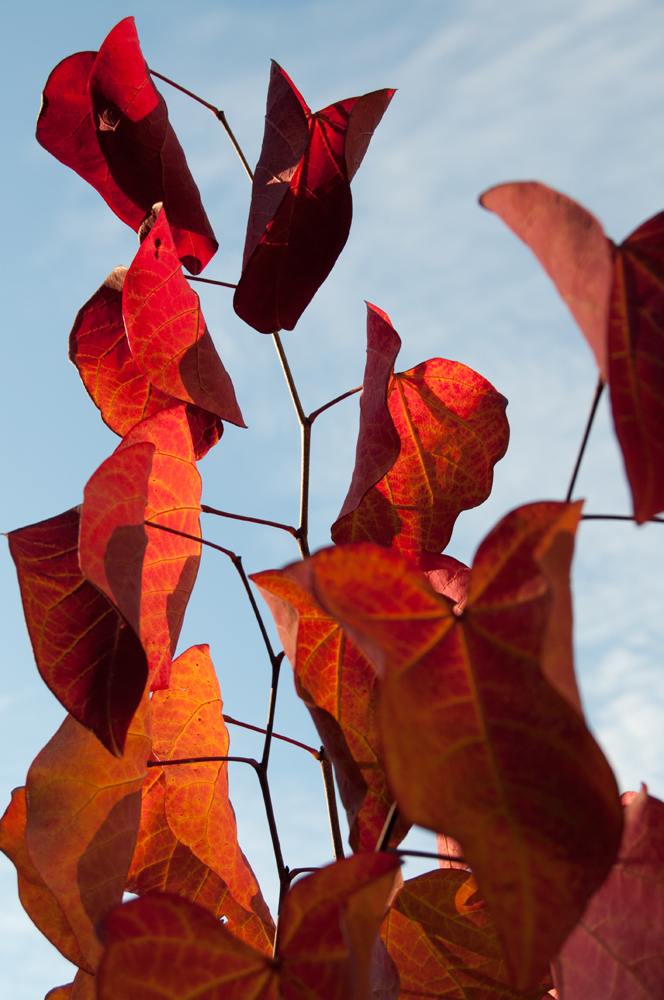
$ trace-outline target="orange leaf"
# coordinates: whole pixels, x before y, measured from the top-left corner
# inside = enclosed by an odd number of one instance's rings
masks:
[[[439,869],[405,882],[392,905],[382,929],[383,938],[398,968],[401,981],[400,1000],[414,1000],[423,996],[459,1000],[540,1000],[547,986],[538,984],[534,989],[514,991],[511,987],[498,933],[484,900],[478,895],[476,878],[467,872]]]
[[[174,1000],[193,995],[199,1000],[268,1000],[306,998],[310,1000],[368,1000],[372,950],[399,862],[387,854],[361,854],[334,864],[298,882],[285,897],[280,918],[280,941],[275,962],[241,941],[203,909],[175,896],[155,894],[119,906],[104,922],[102,933],[106,949],[98,974],[98,1000],[144,1000],[149,994]]]
[[[123,291],[123,314],[132,355],[138,367],[156,388],[176,398],[193,404],[241,427],[245,426],[230,378],[216,350],[201,311],[199,298],[184,277],[165,211],[162,207],[148,235],[144,240],[126,276]]]
[[[53,989],[46,995],[45,1000],[97,1000],[96,989],[96,978],[80,969],[79,970],[73,982]]]
[[[351,847],[355,850],[374,850],[394,798],[389,791],[378,748],[377,713],[377,680],[374,668],[353,642],[344,635],[337,621],[326,614],[306,590],[306,568],[300,563],[281,571],[273,570],[252,575],[251,579],[258,587],[271,610],[285,651],[293,667],[297,691],[309,709],[326,750],[334,764],[340,795],[348,816]],[[406,834],[410,824],[400,820],[390,840],[390,846],[397,846]]]
[[[37,927],[60,952],[71,962],[76,965],[86,964],[73,931],[62,908],[35,868],[27,851],[25,842],[26,820],[25,788],[21,787],[12,791],[12,799],[0,822],[0,848],[17,868],[19,898],[24,908]]]
[[[131,353],[122,316],[122,292],[128,268],[121,266],[115,268],[96,292],[79,310],[69,337],[69,358],[76,367],[87,391],[108,427],[123,438],[135,424],[164,408],[175,405],[182,400],[157,388],[139,368]],[[223,424],[219,417],[190,403],[186,409],[197,460],[201,458],[217,443],[223,432]]]
[[[201,482],[196,467],[185,405],[181,404],[159,412],[134,427],[114,452],[89,480],[84,492],[79,549],[80,564],[85,576],[111,600],[139,635],[147,655],[153,689],[167,687],[172,655],[178,639],[187,602],[197,574],[200,557],[200,543],[143,525],[148,520],[196,536],[200,535],[199,519]]]
[[[228,796],[228,764],[223,761],[164,767],[166,817],[174,836],[202,862],[224,881],[236,903],[249,914],[256,914],[271,934],[273,923],[253,872],[238,843],[235,815]],[[169,690],[155,692],[152,699],[154,756],[159,760],[228,755],[229,739],[223,716],[219,686],[207,645],[192,646],[173,662]]]
[[[578,714],[547,682],[540,668],[551,604],[551,587],[537,561],[561,531],[569,532],[569,505],[549,502],[528,505],[507,515],[481,544],[474,561],[465,611],[432,591],[417,569],[397,555],[366,544],[326,550],[313,557],[314,593],[324,608],[339,619],[361,645],[368,640],[375,664],[383,675],[379,705],[379,729],[389,782],[407,819],[458,839],[496,920],[518,988],[533,988],[611,867],[620,841],[621,817],[615,780],[605,759]]]
[[[123,758],[118,759],[110,755],[92,735],[69,716],[31,765],[26,784],[27,814],[26,847],[34,867],[63,910],[83,955],[82,967],[90,973],[96,969],[102,950],[94,929],[100,920],[121,901],[135,844],[140,814],[141,787],[147,771],[146,762],[150,747],[150,700],[145,699],[130,726]]]
[[[587,211],[568,197],[537,182],[517,182],[499,185],[485,192],[480,198],[481,205],[496,214],[529,246],[551,278],[585,336],[595,356],[604,381],[608,381],[607,331],[613,267],[611,244],[604,234],[601,224]]]
[[[460,363],[433,358],[411,370],[391,377],[387,399],[390,415],[401,442],[399,455],[385,474],[360,497],[359,484],[366,485],[373,477],[375,465],[367,460],[376,451],[388,461],[392,451],[372,444],[373,427],[361,423],[356,469],[350,491],[339,518],[332,527],[332,539],[336,544],[365,541],[396,549],[416,563],[422,550],[439,554],[448,544],[458,513],[485,502],[493,483],[493,466],[505,453],[510,432],[504,412],[507,402],[485,379]],[[365,374],[365,386],[375,391],[369,368]],[[385,434],[385,422],[377,425],[381,439]]]
[[[51,691],[78,722],[90,729],[111,753],[121,756],[128,727],[141,699],[147,678],[147,660],[137,635],[100,591],[85,579],[78,564],[79,509],[72,509],[58,516],[8,533],[10,551],[17,570],[26,622],[39,672]]]

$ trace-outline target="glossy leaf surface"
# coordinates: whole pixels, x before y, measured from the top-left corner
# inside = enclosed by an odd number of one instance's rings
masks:
[[[79,557],[84,575],[109,598],[138,633],[147,655],[153,689],[167,686],[172,654],[176,645],[188,599],[196,577],[200,556],[200,543],[143,525],[145,521],[153,520],[157,523],[196,536],[200,535],[199,519],[201,482],[196,466],[186,409],[183,404],[159,412],[134,427],[86,484],[81,517]]]
[[[482,377],[462,364],[442,359],[432,359],[407,372],[394,375],[390,381],[387,398],[390,415],[401,442],[399,456],[384,476],[364,492],[360,502],[355,482],[368,482],[374,473],[370,465],[365,469],[366,456],[372,453],[371,430],[361,425],[354,481],[339,518],[332,527],[332,538],[337,544],[365,541],[396,549],[417,563],[422,550],[438,553],[448,544],[458,514],[483,502],[489,495],[493,480],[493,466],[506,452],[510,430],[505,415],[506,400]]]
[[[352,217],[351,178],[358,169],[372,135],[395,91],[383,90],[338,102],[313,115],[283,69],[273,62],[267,101],[267,118],[262,150],[255,176],[242,275],[234,296],[234,309],[242,319],[261,333],[293,328],[320,285],[328,275],[347,240]]]
[[[567,940],[554,964],[554,976],[560,1000],[651,1000],[664,992],[664,946],[662,940],[662,920],[664,916],[664,803],[648,795],[645,787],[625,808],[625,826],[619,856],[609,876],[591,899],[580,922]]]
[[[307,591],[306,568],[298,563],[282,571],[273,570],[252,575],[251,579],[257,585],[271,610],[284,649],[293,667],[297,692],[309,709],[326,750],[333,762],[341,799],[346,810],[350,829],[350,843],[353,850],[374,850],[393,801],[383,768],[378,745],[377,710],[378,684],[375,669],[354,643],[344,635],[338,622],[325,613]],[[409,824],[400,820],[390,841],[390,846],[396,847],[406,834]]]
[[[150,701],[145,699],[130,727],[123,757],[118,759],[110,755],[92,735],[69,716],[32,764],[26,782],[27,815],[26,846],[35,868],[61,907],[80,947],[86,971],[93,972],[103,951],[94,930],[100,920],[121,901],[138,830],[142,783],[147,772],[146,763],[150,748]]]
[[[46,84],[37,129],[37,139],[48,151],[94,186],[114,212],[137,232],[155,203],[163,202],[169,211],[178,256],[192,273],[198,273],[216,252],[217,244],[181,147],[170,124],[164,99],[155,88],[142,55],[133,18],[129,16],[114,27],[97,52],[78,53],[64,60],[53,70]]]
[[[387,855],[363,854],[331,866],[297,882],[286,896],[280,918],[280,942],[277,964],[239,939],[204,910],[174,896],[154,894],[117,908],[104,923],[103,936],[107,948],[98,976],[98,1000],[143,1000],[148,992],[173,999],[194,994],[200,1000],[268,1000],[294,1000],[303,996],[313,1000],[367,1000],[371,953],[399,861]]]
[[[485,192],[479,200],[483,207],[495,213],[529,246],[553,281],[561,296],[568,306],[593,351],[604,380],[608,381],[608,359],[607,330],[613,270],[612,250],[600,223],[590,213],[568,197],[538,182],[518,182],[499,185]]]
[[[173,241],[166,211],[163,207],[128,271],[123,287],[123,315],[132,355],[137,365],[155,387],[179,400],[187,401],[240,426],[245,426],[236,399],[231,380],[218,355],[202,314],[198,295],[192,290],[183,274]]]
[[[457,839],[496,920],[518,988],[533,988],[612,865],[619,845],[621,816],[616,786],[610,768],[578,714],[547,682],[541,668],[551,601],[550,585],[537,560],[554,544],[560,522],[567,533],[569,505],[550,502],[528,505],[507,515],[481,544],[473,565],[465,610],[434,593],[418,571],[396,554],[366,544],[326,550],[313,557],[315,597],[369,653],[382,675],[379,708],[379,729],[389,782],[407,819]]]
[[[475,877],[467,872],[440,869],[406,881],[393,903],[382,929],[383,937],[399,971],[401,982],[400,1000],[412,1000],[426,996],[459,1000],[541,1000],[544,990],[541,985],[525,991],[515,991],[511,986],[498,932],[486,904],[478,892]]]
[[[235,815],[228,796],[228,764],[224,762],[207,762],[164,768],[166,817],[174,836],[226,883],[234,900],[249,914],[256,913],[270,931],[273,925],[253,872],[238,844]],[[169,690],[155,692],[152,698],[153,724],[153,751],[156,758],[162,760],[209,756],[227,756],[229,752],[229,736],[223,717],[219,686],[207,645],[192,646],[173,662]]]
[[[71,962],[76,965],[86,964],[73,931],[63,909],[36,869],[27,851],[25,840],[26,816],[25,787],[14,789],[11,802],[0,821],[0,848],[13,863],[17,871],[19,896],[22,904],[31,919],[52,944]]]
[[[8,533],[9,547],[17,569],[27,627],[40,674],[51,691],[78,722],[92,731],[109,751],[117,755],[122,752],[128,727],[142,696],[147,678],[147,661],[137,634],[101,592],[84,578],[78,563],[79,510],[74,508],[48,520]]]
[[[88,393],[100,411],[103,421],[122,438],[140,421],[165,408],[178,404],[182,400],[158,389],[140,369],[133,358],[127,338],[122,313],[122,291],[127,271],[126,267],[119,266],[113,270],[101,286],[79,311],[69,337],[69,358],[76,367]],[[219,417],[192,404],[188,404],[187,415],[197,460],[201,458],[217,443],[223,432],[223,423]]]

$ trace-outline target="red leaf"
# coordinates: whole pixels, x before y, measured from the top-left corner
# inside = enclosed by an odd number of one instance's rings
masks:
[[[228,796],[228,765],[224,761],[165,767],[165,811],[170,828],[177,839],[226,883],[234,900],[249,914],[255,913],[271,932],[273,923],[253,872],[238,843],[235,815]],[[222,713],[222,705],[218,683],[207,645],[192,646],[173,662],[169,690],[155,692],[152,698],[153,724],[153,753],[160,760],[228,756],[229,737]]]
[[[240,317],[260,332],[271,333],[283,328],[292,330],[311,299],[331,270],[349,235],[352,212],[350,181],[360,164],[372,135],[395,92],[387,89],[336,103],[313,115],[282,68],[273,62],[267,101],[267,116],[263,145],[254,181],[242,275],[234,296],[234,308]]]
[[[27,850],[36,870],[61,907],[80,947],[84,960],[81,964],[88,972],[95,971],[102,949],[95,932],[97,923],[121,901],[135,843],[140,813],[141,787],[147,771],[146,762],[150,747],[150,707],[147,698],[134,718],[128,734],[123,759],[118,759],[110,755],[94,737],[69,716],[30,767],[26,784],[27,816],[26,841]]]
[[[312,559],[315,596],[372,655],[373,662],[384,675],[380,688],[379,730],[389,782],[407,819],[458,839],[496,920],[518,988],[533,988],[609,870],[618,847],[621,821],[617,791],[609,766],[579,716],[544,678],[540,661],[552,638],[547,634],[552,588],[540,564],[561,530],[568,534],[570,505],[549,502],[525,506],[505,517],[482,543],[475,558],[465,611],[433,593],[417,569],[396,554],[366,544],[322,551]]]
[[[56,988],[52,990],[46,995],[45,1000],[96,1000],[96,982],[95,977],[79,969],[73,982]]]
[[[166,212],[163,208],[138,252],[126,277],[123,293],[123,314],[132,355],[138,367],[155,387],[177,399],[189,402],[240,426],[245,427],[236,399],[232,383],[217,353],[201,312],[199,299],[184,277],[172,238]]]
[[[485,192],[479,199],[483,207],[495,213],[529,246],[553,281],[591,347],[604,380],[608,381],[607,329],[613,266],[611,244],[607,239],[600,224],[592,215],[571,199],[537,182],[519,182],[499,185]]]
[[[396,858],[383,854],[361,854],[335,864],[299,881],[285,897],[280,918],[280,942],[275,963],[243,942],[201,908],[175,896],[156,894],[126,903],[108,916],[101,931],[107,948],[98,974],[98,1000],[144,1000],[148,993],[174,999],[195,994],[198,1000],[215,1000],[223,995],[224,1000],[270,1000],[306,997],[310,1000],[368,1000],[369,974],[374,944],[398,863]]]
[[[374,668],[353,642],[345,637],[337,621],[325,613],[307,591],[306,566],[299,562],[283,571],[266,571],[251,576],[271,610],[285,651],[293,668],[297,692],[309,709],[322,741],[334,765],[341,799],[347,813],[350,830],[349,840],[353,850],[374,851],[394,798],[388,788],[379,749],[377,722],[377,680]],[[408,832],[409,824],[400,820],[390,840],[390,846],[396,847]]]
[[[46,84],[37,129],[37,140],[61,162],[70,167],[96,188],[115,214],[137,231],[156,202],[163,202],[168,210],[173,227],[173,237],[180,259],[192,273],[197,273],[208,263],[218,247],[182,150],[169,121],[165,101],[154,86],[141,52],[133,17],[127,17],[109,33],[99,52],[78,53],[64,60],[53,70]]]
[[[664,509],[664,212],[641,225],[616,251],[609,331],[609,376],[614,424],[622,451],[633,498],[635,519],[641,524]]]
[[[25,842],[26,814],[25,787],[14,789],[11,802],[0,821],[0,848],[14,864],[17,870],[19,895],[21,902],[29,917],[54,946],[71,962],[76,965],[86,964],[71,926],[61,906],[37,871],[27,851]]]
[[[546,986],[538,984],[532,989],[514,991],[510,986],[498,932],[484,901],[477,893],[477,883],[473,875],[462,871],[437,870],[405,882],[392,905],[382,930],[383,937],[399,971],[402,1000],[412,1000],[422,997],[474,1000],[541,1000]]]
[[[176,645],[186,607],[197,573],[200,556],[200,543],[144,525],[147,520],[196,536],[200,535],[199,519],[201,480],[196,468],[185,406],[181,404],[159,412],[135,426],[89,481],[84,491],[79,548],[80,565],[85,576],[109,598],[139,635],[147,655],[153,689],[167,686],[172,654]]]
[[[137,635],[100,591],[85,579],[78,565],[79,510],[74,508],[57,517],[8,533],[9,547],[17,569],[26,622],[39,672],[51,691],[78,722],[93,732],[110,753],[121,756],[128,727],[141,699],[147,677],[147,661]]]
[[[127,268],[120,266],[114,269],[102,285],[78,312],[69,339],[69,358],[76,367],[91,398],[100,411],[103,421],[122,438],[139,422],[152,414],[182,401],[157,388],[139,368],[132,355],[127,338],[122,313],[122,294]],[[190,403],[186,409],[197,460],[201,458],[217,443],[223,432],[223,424],[217,416]]]
[[[467,870],[468,866],[463,857],[463,852],[460,844],[452,838],[444,834],[437,834],[437,853],[449,856],[446,858],[439,858],[439,868],[446,869]],[[462,860],[448,860],[451,858],[459,858]]]
[[[640,794],[625,807],[625,826],[619,856],[608,877],[591,899],[580,922],[566,941],[554,965],[554,976],[561,1000],[649,1000],[664,994],[664,949],[662,942],[664,911],[664,803],[648,795],[644,785]]]
[[[374,429],[361,421],[357,460],[350,491],[331,533],[335,544],[366,541],[394,548],[417,563],[423,550],[438,553],[448,544],[458,513],[482,503],[489,495],[493,480],[493,467],[506,451],[510,430],[504,413],[507,402],[485,379],[462,364],[434,358],[409,371],[391,377],[387,398],[390,416],[401,443],[397,458],[395,445],[386,441],[389,424],[378,408],[379,436],[374,443]],[[374,378],[367,368],[364,386],[378,395],[388,374],[387,358]],[[387,315],[382,314],[381,331],[386,336]],[[387,466],[382,478],[373,478]]]

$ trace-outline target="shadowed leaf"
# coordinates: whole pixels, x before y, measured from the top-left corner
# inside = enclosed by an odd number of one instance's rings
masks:
[[[106,914],[121,902],[139,824],[141,791],[150,747],[150,706],[146,698],[129,728],[123,758],[118,759],[110,755],[92,735],[69,716],[30,767],[26,784],[27,816],[26,847],[34,867],[61,907],[76,938],[84,959],[83,967],[91,973],[96,968],[102,949],[94,929]]]
[[[224,762],[207,762],[164,768],[166,817],[174,836],[226,883],[233,898],[248,914],[255,913],[265,924],[268,935],[272,932],[273,923],[251,868],[238,844],[235,815],[228,796],[228,764]],[[229,737],[222,713],[222,705],[218,683],[207,645],[192,646],[173,662],[169,690],[155,692],[152,699],[153,723],[153,751],[156,758],[162,760],[207,756],[228,756]]]
[[[105,596],[83,576],[78,563],[79,510],[75,508],[60,515],[8,534],[10,551],[17,570],[27,627],[40,674],[51,691],[78,722],[92,731],[110,752],[117,755],[122,753],[127,729],[141,699],[147,678],[147,661],[138,637]]]
[[[338,102],[313,115],[284,71],[273,61],[267,100],[267,116],[262,150],[255,174],[242,274],[234,296],[234,307],[239,317],[260,332],[271,333],[283,328],[291,330],[329,273],[347,240],[352,214],[350,182],[365,153],[371,137],[395,91],[383,90]]]
[[[560,1000],[654,1000],[664,993],[664,949],[663,940],[664,904],[664,803],[648,795],[645,787],[625,808],[625,825],[619,856],[607,879],[590,900],[581,920],[565,943],[554,963],[554,976]]]
[[[106,950],[98,975],[98,1000],[143,1000],[148,994],[173,999],[194,995],[199,1000],[248,1000],[270,1000],[306,997],[310,1000],[368,1000],[371,957],[398,861],[390,855],[364,854],[337,863],[297,882],[285,897],[280,918],[280,942],[275,963],[239,939],[204,910],[176,896],[153,894],[123,905],[107,917],[102,930]]]
[[[196,467],[185,404],[158,412],[134,427],[86,484],[82,509],[79,555],[82,570],[86,577],[110,599],[138,633],[147,655],[152,689],[167,687],[172,655],[176,645],[186,607],[197,573],[200,556],[200,543],[143,525],[145,521],[153,520],[157,523],[196,536],[200,535],[199,517],[201,481]]]
[[[181,147],[170,124],[165,101],[154,86],[141,52],[133,17],[127,17],[112,29],[98,52],[77,53],[58,64],[47,80],[37,127],[37,138],[42,146],[95,187],[116,215],[137,231],[156,202],[164,202],[169,212],[178,256],[192,273],[198,273],[208,262],[218,247]]]
[[[412,1000],[422,997],[474,1000],[540,1000],[546,988],[544,984],[522,991],[515,991],[511,986],[498,932],[484,901],[479,894],[474,876],[467,872],[438,869],[405,882],[392,905],[382,929],[383,938],[399,970],[402,1000]]]
[[[218,355],[202,314],[199,299],[184,277],[173,241],[165,209],[161,209],[155,223],[144,240],[126,276],[123,291],[123,315],[132,356],[138,367],[156,388],[180,400],[191,403],[223,419],[245,427],[231,380]]]
[[[560,529],[569,533],[569,505],[551,502],[527,505],[506,516],[480,545],[473,566],[465,611],[434,593],[416,569],[396,554],[367,544],[322,551],[312,559],[315,595],[327,612],[336,616],[371,656],[382,677],[379,704],[379,730],[389,783],[406,818],[457,839],[495,918],[518,989],[534,987],[612,865],[619,844],[621,817],[615,780],[605,759],[578,714],[547,682],[540,667],[551,607],[551,586],[537,562],[555,542]]]
[[[130,350],[122,315],[122,291],[128,268],[120,266],[114,269],[101,286],[79,311],[69,337],[69,358],[76,367],[88,393],[100,411],[103,421],[122,438],[139,422],[152,414],[183,401],[155,387],[137,365]],[[219,417],[192,404],[187,405],[187,415],[197,460],[201,458],[217,443],[223,432],[223,424]]]

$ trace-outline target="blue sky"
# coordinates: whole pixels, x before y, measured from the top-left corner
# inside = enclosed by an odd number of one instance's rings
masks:
[[[92,2],[49,4],[26,1],[3,12],[2,52],[3,190],[0,278],[3,304],[2,489],[0,531],[53,516],[80,501],[84,484],[118,440],[104,427],[67,358],[66,339],[76,312],[116,264],[132,262],[136,236],[112,215],[95,192],[45,153],[33,139],[40,91],[52,66],[74,50],[95,49],[116,21],[134,13],[148,64],[224,108],[251,163],[259,153],[270,57],[283,64],[313,109],[384,86],[399,88],[353,184],[355,211],[352,235],[331,277],[285,342],[307,410],[362,381],[366,298],[389,313],[403,340],[399,370],[436,355],[470,364],[508,397],[512,440],[487,504],[461,517],[448,552],[468,562],[482,537],[505,512],[529,500],[563,498],[597,377],[590,352],[548,279],[523,245],[494,217],[477,207],[478,194],[505,180],[538,179],[568,193],[594,212],[617,242],[664,206],[664,8],[654,0],[413,0],[203,2],[140,1],[109,16],[107,5]],[[664,698],[661,677],[664,529],[595,523],[581,526],[574,573],[578,673],[591,724],[626,789],[646,780],[652,792],[664,796]],[[297,516],[299,432],[271,342],[237,321],[225,290],[200,292],[208,325],[234,382],[249,431],[229,427],[220,445],[201,463],[205,502],[217,507],[293,523]],[[180,646],[209,641],[229,714],[260,725],[265,713],[267,663],[231,566],[219,555],[206,553]],[[37,675],[22,619],[13,565],[6,551],[0,559],[3,641],[0,717],[2,807],[64,714]],[[221,246],[207,276],[233,281],[238,278],[250,191],[247,179],[213,116],[164,86],[164,94]],[[70,977],[67,964],[29,923],[16,899],[14,868],[0,856],[0,995],[32,1000]],[[276,754],[274,780],[287,863],[296,866],[326,862],[331,854],[316,763],[285,749]],[[346,492],[353,463],[358,403],[352,399],[319,419],[314,430],[312,518],[314,548],[325,544]],[[577,487],[591,511],[629,512],[624,476],[604,402]],[[288,535],[205,518],[204,535],[241,553],[250,571],[280,566],[298,556]],[[275,882],[260,803],[245,775],[230,775],[243,847],[271,895]],[[317,739],[285,673],[277,728],[311,743]],[[233,748],[256,752],[249,738],[232,732]]]

